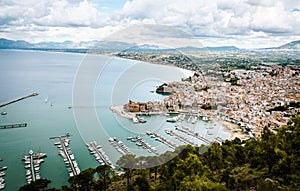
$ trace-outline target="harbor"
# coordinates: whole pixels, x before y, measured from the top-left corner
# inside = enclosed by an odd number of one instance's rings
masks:
[[[150,136],[150,137],[155,139],[155,140],[160,142],[164,144],[169,147],[169,148],[174,149],[176,148],[176,144],[169,140],[168,140],[160,135],[156,133],[148,131],[145,133]]]
[[[38,93],[31,93],[33,94],[26,95],[21,97],[7,102],[0,104],[0,108],[8,105],[22,100],[25,99],[39,95]]]
[[[68,171],[69,177],[72,177],[79,174],[80,173],[80,169],[73,153],[71,149],[71,148],[68,147],[70,142],[70,139],[65,138],[70,136],[68,133],[64,136],[51,137],[50,139],[53,139],[58,138],[59,140],[60,141],[53,144],[59,149],[59,153],[58,154],[62,157]]]
[[[115,137],[112,138],[112,137],[108,139],[109,143],[120,153],[123,155],[129,154],[133,154],[129,149],[127,146],[125,146],[123,142],[119,140]]]
[[[127,140],[129,140],[133,142],[138,146],[144,148],[142,149],[146,149],[149,153],[154,153],[155,155],[159,155],[159,153],[158,153],[156,148],[152,146],[144,140],[139,136],[135,137],[128,137]]]
[[[114,170],[115,168],[111,161],[104,151],[101,145],[97,145],[96,141],[92,141],[92,142],[86,144],[87,147],[90,152],[101,165],[108,164],[106,165],[110,165]]]
[[[29,153],[29,155],[25,155],[23,159],[22,160],[24,161],[26,172],[26,180],[28,184],[34,181],[41,179],[40,170],[40,166],[44,161],[43,157],[44,158],[47,157],[46,153],[34,153],[33,150],[30,150]]]

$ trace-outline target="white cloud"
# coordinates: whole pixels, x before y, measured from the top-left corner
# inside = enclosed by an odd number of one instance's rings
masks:
[[[0,2],[0,17],[2,21],[9,25],[21,25],[34,24],[42,26],[84,26],[95,27],[99,26],[101,22],[100,18],[101,14],[94,5],[85,0],[81,2],[73,4],[66,0],[54,1],[50,0],[42,1],[38,0],[24,1],[17,1],[14,3],[8,2],[4,0]]]
[[[296,0],[215,0],[208,1],[202,0],[138,0],[127,1],[121,9],[113,11],[107,18],[108,13],[104,6],[96,5],[86,0],[42,0],[28,0],[24,1],[14,0],[10,1],[6,0],[0,0],[0,33],[1,37],[17,39],[28,39],[32,41],[47,40],[89,40],[103,38],[108,35],[117,30],[132,25],[154,24],[179,27],[208,43],[217,42],[221,44],[226,42],[234,45],[248,47],[255,45],[259,42],[266,46],[275,44],[279,45],[288,40],[295,40],[300,37],[300,12],[295,10],[300,10],[300,1]]]

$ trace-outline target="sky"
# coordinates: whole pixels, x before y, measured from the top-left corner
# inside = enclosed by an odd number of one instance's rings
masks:
[[[68,40],[77,42],[81,41],[100,40],[105,39],[111,35],[122,34],[118,31],[124,31],[133,26],[161,26],[166,26],[166,28],[173,27],[184,31],[197,40],[204,46],[236,46],[240,48],[259,48],[277,46],[296,40],[300,40],[300,0],[294,0],[181,0],[133,0],[129,1],[123,0],[15,0],[0,0],[0,38],[5,38],[13,40],[24,40],[34,43],[46,41],[62,42]],[[174,32],[171,38],[176,38],[180,33]]]

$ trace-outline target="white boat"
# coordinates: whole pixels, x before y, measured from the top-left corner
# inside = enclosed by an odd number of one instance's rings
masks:
[[[0,186],[0,190],[4,189],[5,187],[5,183],[1,183]]]
[[[7,168],[7,166],[2,166],[4,167],[0,167],[0,171],[8,169]]]
[[[149,131],[146,131],[147,136],[148,135],[151,135],[153,133]]]
[[[1,111],[1,115],[7,115],[7,112],[3,111],[2,113]]]
[[[204,116],[202,118],[203,121],[208,121],[209,120],[208,117]]]
[[[132,117],[133,123],[139,123],[139,121],[135,116],[133,119]]]
[[[175,117],[169,118],[165,121],[170,122],[174,123],[178,121],[178,117],[177,116]]]

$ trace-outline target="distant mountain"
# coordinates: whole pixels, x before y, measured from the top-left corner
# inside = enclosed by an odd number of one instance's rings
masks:
[[[31,47],[31,44],[25,41],[21,40],[14,41],[2,38],[0,40],[0,49],[14,49],[23,48],[27,48]]]
[[[212,51],[235,51],[240,50],[240,49],[234,46],[222,46],[218,47],[206,47],[207,50]]]
[[[55,49],[64,50],[73,49],[71,50],[78,49],[86,49],[105,50],[117,50],[121,51],[130,47],[135,46],[135,44],[131,44],[123,42],[111,41],[86,41],[78,42],[78,43],[70,41],[58,42],[49,42],[31,43],[21,40],[13,41],[15,40],[9,40],[1,37],[0,42],[0,49]]]
[[[193,47],[187,46],[189,47],[182,47],[177,49],[184,52],[187,51],[185,52],[202,51],[236,51],[240,50],[240,49],[234,46],[228,46],[212,47],[203,47],[201,48]]]
[[[199,47],[191,47],[169,48],[161,47],[156,45],[148,44],[138,45],[134,43],[130,43],[114,41],[90,41],[74,42],[70,41],[58,42],[49,42],[31,43],[21,40],[13,41],[15,40],[9,40],[1,37],[0,42],[0,49],[38,49],[49,50],[63,50],[67,51],[69,50],[76,51],[77,49],[83,51],[81,50],[104,51],[119,51],[128,52],[132,51],[141,52],[170,52],[179,51],[186,52],[209,51],[234,51],[241,50],[234,46],[209,47],[197,48]]]
[[[298,41],[293,41],[291,42],[278,47],[275,49],[291,49],[300,50],[300,40],[296,40]]]

